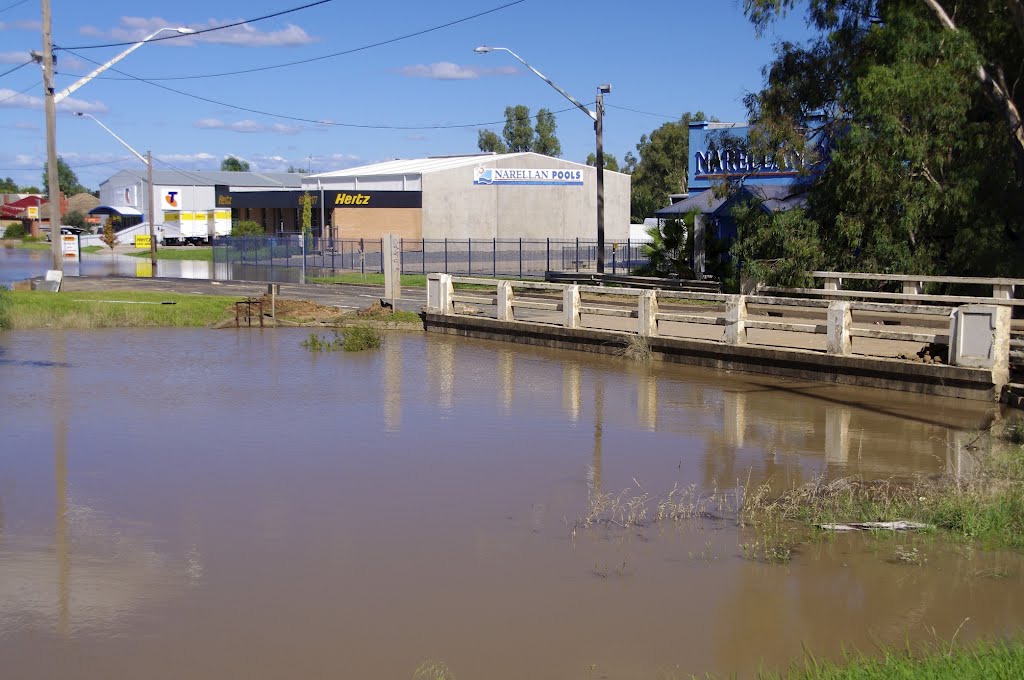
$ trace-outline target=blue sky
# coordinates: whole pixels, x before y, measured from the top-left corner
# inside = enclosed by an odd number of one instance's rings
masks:
[[[789,17],[760,39],[742,14],[742,0],[633,0],[625,3],[594,0],[526,0],[505,9],[426,34],[351,54],[284,68],[212,78],[157,81],[162,84],[212,101],[201,101],[133,80],[112,70],[83,86],[61,108],[57,122],[58,149],[87,187],[94,188],[119,169],[143,166],[92,120],[70,116],[71,109],[89,111],[141,153],[152,148],[158,168],[215,169],[229,153],[248,160],[254,170],[281,171],[292,165],[327,171],[384,160],[475,152],[478,128],[501,130],[503,113],[510,103],[559,111],[572,105],[506,53],[474,54],[480,44],[509,47],[585,104],[593,101],[598,83],[611,82],[614,91],[606,97],[605,150],[621,159],[643,135],[685,111],[702,110],[723,120],[744,120],[743,94],[761,87],[761,72],[778,40],[803,40],[807,35],[802,13]],[[144,45],[114,66],[126,74],[149,79],[222,73],[323,56],[420,31],[508,4],[511,0],[334,2],[226,31]],[[54,44],[69,48],[140,39],[161,27],[185,26],[196,29],[243,20],[305,4],[311,0],[222,0],[216,3],[185,0],[170,4],[117,0],[52,0]],[[45,141],[40,68],[32,64],[0,78],[0,174],[23,184],[40,184]],[[26,60],[28,51],[41,48],[40,2],[30,0],[0,13],[0,74]],[[564,158],[582,162],[595,146],[592,122],[574,108],[556,116]],[[57,88],[65,88],[94,67],[87,59],[104,62],[124,47],[60,51]],[[347,127],[329,123],[423,127],[419,129],[375,129]],[[256,110],[311,120],[303,122],[264,115]],[[469,127],[431,129],[461,123]],[[244,112],[215,102],[251,109]],[[16,0],[0,0],[0,9]]]

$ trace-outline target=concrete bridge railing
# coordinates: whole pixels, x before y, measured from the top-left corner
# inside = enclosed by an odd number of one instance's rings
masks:
[[[554,324],[570,329],[584,328],[584,316],[599,320],[586,326],[610,330],[610,320],[620,320],[613,330],[648,337],[680,337],[679,324],[723,326],[720,343],[733,346],[746,345],[750,330],[825,336],[825,354],[843,356],[853,355],[853,338],[949,346],[945,362],[950,365],[991,370],[994,384],[1002,385],[1008,383],[1010,358],[1024,342],[1011,337],[1011,306],[994,304],[963,304],[957,307],[853,300],[825,300],[762,295],[743,295],[622,288],[456,277],[444,274],[432,274],[428,276],[428,312],[451,316],[478,316],[493,306],[493,318],[498,321]],[[888,320],[871,324],[854,324],[854,313],[885,315]],[[695,309],[673,310],[680,298],[706,305]],[[473,284],[474,290],[456,289],[455,284]],[[793,320],[778,320],[784,307]],[[751,314],[752,306],[761,312]],[[673,331],[662,330],[669,324]]]

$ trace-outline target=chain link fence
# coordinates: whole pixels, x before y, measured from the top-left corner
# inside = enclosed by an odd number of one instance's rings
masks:
[[[401,269],[403,274],[447,273],[456,275],[543,279],[547,271],[594,272],[597,264],[597,245],[595,240],[523,239],[401,239]],[[295,234],[282,236],[220,237],[213,243],[213,259],[216,271],[226,279],[287,280],[291,271],[273,274],[273,270],[305,270],[307,277],[327,277],[351,273],[383,273],[383,239],[325,239]],[[605,241],[605,272],[625,275],[648,261],[643,248],[649,241]]]

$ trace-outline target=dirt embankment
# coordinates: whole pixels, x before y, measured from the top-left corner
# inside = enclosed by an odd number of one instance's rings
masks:
[[[271,295],[265,295],[251,299],[257,302],[250,307],[253,317],[253,324],[257,324],[261,301],[265,325],[312,327],[339,327],[356,324],[385,329],[410,330],[422,330],[422,322],[417,319],[416,315],[406,312],[401,312],[396,315],[391,308],[375,303],[367,307],[352,312],[306,300],[287,299],[278,297],[272,305]],[[235,308],[233,304],[228,310],[230,318],[216,326],[220,328],[233,327],[235,323]],[[240,323],[248,327],[247,310],[248,305],[243,305],[240,314]],[[273,311],[276,315],[276,321],[271,315]]]

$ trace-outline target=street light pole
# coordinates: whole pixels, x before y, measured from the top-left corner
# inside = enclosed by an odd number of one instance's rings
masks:
[[[90,114],[82,112],[74,112],[74,116],[90,118],[119,142],[134,155],[147,165],[147,176],[148,194],[147,201],[149,217],[150,245],[150,250],[153,275],[156,276],[157,262],[155,230],[155,209],[154,190],[152,172],[152,155],[149,150],[144,158],[143,156],[98,119]]]
[[[597,273],[604,273],[605,227],[604,202],[603,134],[603,115],[604,111],[603,96],[611,92],[611,85],[603,84],[598,87],[597,104],[597,111],[592,111],[564,90],[510,49],[504,47],[478,46],[474,51],[479,54],[483,54],[494,51],[503,51],[508,53],[516,59],[591,118],[594,122],[596,137],[596,171],[597,247]]]

